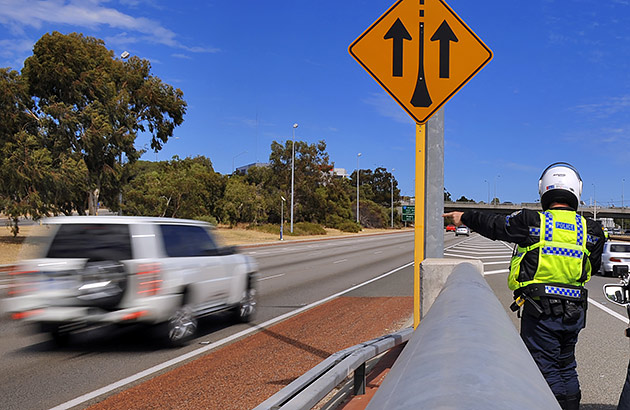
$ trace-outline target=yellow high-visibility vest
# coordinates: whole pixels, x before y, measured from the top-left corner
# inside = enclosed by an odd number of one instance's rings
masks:
[[[518,246],[511,260],[508,285],[511,290],[515,290],[533,283],[560,283],[577,286],[581,286],[590,279],[591,275],[590,253],[587,249],[587,220],[572,210],[551,210],[540,213],[540,227],[530,227],[530,236],[539,236],[539,241],[527,247]],[[534,273],[523,271],[521,263],[528,252],[536,252],[538,256],[538,263]]]

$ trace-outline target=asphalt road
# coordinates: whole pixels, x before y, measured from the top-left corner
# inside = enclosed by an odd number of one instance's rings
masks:
[[[164,349],[144,333],[131,329],[123,330],[99,329],[77,335],[73,344],[65,349],[56,348],[45,335],[34,335],[14,322],[0,321],[0,392],[3,398],[2,409],[47,409],[199,348],[202,343],[214,343],[252,327],[245,325],[234,325],[220,314],[202,322],[200,335],[191,345],[180,349]],[[260,266],[260,313],[256,323],[262,323],[295,310],[407,264],[413,260],[413,233],[394,234],[312,242],[279,244],[246,249],[242,251],[256,257]],[[624,331],[627,325],[625,310],[604,300],[601,288],[604,283],[615,283],[616,279],[594,276],[588,285],[590,302],[586,328],[581,332],[577,350],[578,370],[583,392],[582,410],[614,410],[624,380],[630,351]],[[507,309],[512,299],[507,286],[507,268],[512,246],[508,244],[487,240],[475,234],[468,237],[455,237],[453,233],[445,233],[445,256],[464,259],[479,258],[484,262],[485,277],[518,330],[518,318]],[[407,267],[388,277],[353,290],[349,295],[364,296],[412,296],[412,269]]]
[[[178,349],[164,349],[141,329],[124,329],[102,328],[73,335],[73,344],[63,348],[56,348],[46,335],[33,334],[17,323],[4,320],[0,321],[0,393],[3,397],[1,409],[49,409],[197,349],[206,344],[213,344],[240,332],[253,329],[252,325],[233,325],[225,315],[217,314],[200,322],[200,336],[188,346]],[[364,282],[413,261],[413,233],[398,233],[390,235],[361,236],[332,240],[290,243],[243,249],[256,258],[260,267],[258,324],[293,311]],[[395,294],[412,295],[412,269],[408,268],[380,281],[378,286],[368,286],[353,291],[358,295],[364,292],[376,292],[380,295]]]

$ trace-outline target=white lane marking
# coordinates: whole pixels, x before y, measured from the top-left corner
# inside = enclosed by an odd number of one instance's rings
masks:
[[[444,253],[444,256],[448,256],[455,257],[471,259],[498,259],[500,258],[505,260],[505,255],[501,256],[487,256],[477,257],[459,254],[457,253]]]
[[[335,264],[342,263],[347,261],[347,259],[342,259],[340,260],[334,261],[333,264]]]
[[[590,298],[588,298],[588,302],[616,318],[622,321],[627,324],[630,323],[630,320],[626,317],[614,311],[609,308]]]
[[[279,277],[284,276],[286,275],[283,272],[282,274],[278,274],[265,277],[261,278],[258,280],[259,282],[262,281]]]
[[[471,259],[477,259],[479,258],[471,256],[463,255],[448,253],[444,253],[444,256],[448,256],[460,258]]]
[[[501,269],[503,270],[488,271],[484,272],[484,275],[489,275],[494,274],[505,273],[509,272],[509,269]]]
[[[483,264],[484,266],[487,265],[505,264],[509,264],[511,262],[508,260],[504,261],[492,262],[484,262]]]
[[[514,244],[508,243],[509,242],[499,241],[501,243],[508,248],[513,251],[514,247]]]
[[[375,251],[374,254],[379,254],[384,252],[381,250],[377,251]]]
[[[474,251],[466,249],[452,249],[451,252],[455,252],[467,254],[481,255],[493,255],[507,257],[511,257],[511,253],[505,253],[501,252],[493,251],[492,250],[483,252],[478,251]]]
[[[170,360],[128,377],[64,403],[50,409],[51,410],[66,410],[84,403],[95,398],[131,383],[189,359],[216,348],[254,332],[258,331],[307,310],[320,305],[347,293],[386,277],[403,269],[414,265],[413,261],[367,281],[298,309],[269,320],[261,324],[237,333],[216,342],[212,343]]]

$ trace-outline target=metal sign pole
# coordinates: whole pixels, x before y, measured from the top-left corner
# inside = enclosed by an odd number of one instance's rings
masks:
[[[415,190],[414,246],[414,309],[413,313],[414,321],[414,330],[419,325],[420,319],[420,264],[424,259],[425,243],[425,178],[426,156],[426,124],[416,124],[416,167]]]

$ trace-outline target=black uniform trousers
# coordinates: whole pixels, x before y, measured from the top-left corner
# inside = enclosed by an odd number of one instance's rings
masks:
[[[630,410],[630,362],[629,364],[626,379],[623,388],[619,401],[618,405],[617,410]]]
[[[585,311],[583,307],[578,307],[579,311],[568,321],[562,314],[556,315],[552,314],[538,313],[526,303],[521,320],[521,337],[552,391],[560,403],[567,400],[579,400],[580,394],[580,387],[576,369],[575,348],[580,330],[585,327]]]

